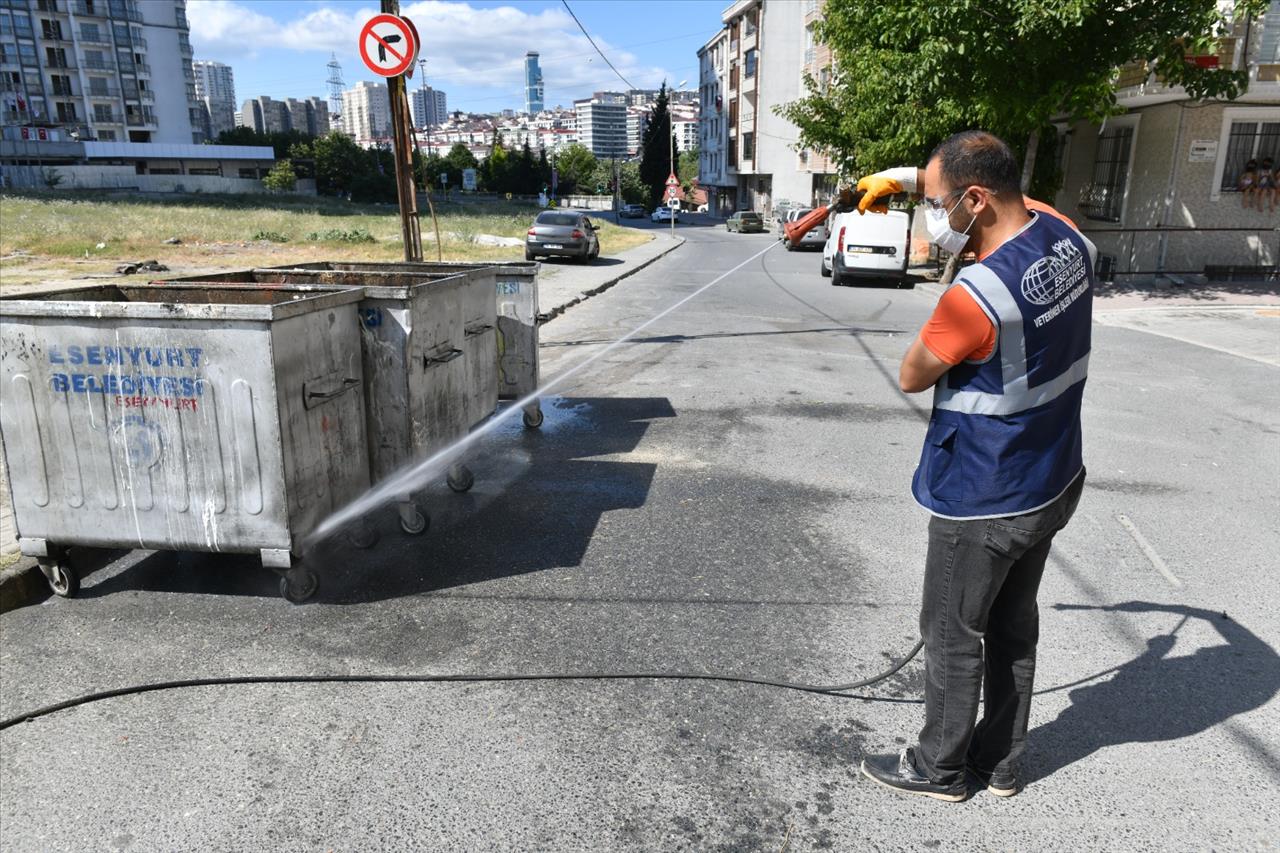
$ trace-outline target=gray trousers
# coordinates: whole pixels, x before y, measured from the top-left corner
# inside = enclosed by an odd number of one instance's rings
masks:
[[[1022,515],[980,520],[949,520],[934,516],[929,522],[929,539],[920,623],[926,658],[926,719],[915,754],[919,771],[937,783],[950,783],[961,777],[967,764],[983,772],[1016,773],[1025,745],[1033,686],[1039,627],[1036,597],[1053,537],[1067,525],[1080,499],[1085,477],[1083,471],[1062,496],[1042,509]],[[975,727],[981,693],[985,715]]]

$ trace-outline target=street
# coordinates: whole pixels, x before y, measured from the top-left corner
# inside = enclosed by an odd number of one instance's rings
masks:
[[[205,687],[117,697],[0,731],[0,836],[5,850],[275,849],[280,850],[1099,850],[1274,849],[1280,781],[1280,565],[1280,376],[1275,308],[1217,320],[1230,340],[1200,341],[1169,318],[1096,322],[1084,417],[1087,482],[1077,517],[1057,539],[1040,593],[1041,641],[1024,792],[1007,801],[981,791],[957,805],[889,793],[856,772],[862,756],[911,744],[922,722],[922,661],[851,699],[718,682],[636,680],[429,684],[302,684]],[[898,391],[898,362],[936,301],[936,290],[834,287],[819,275],[819,253],[772,249],[555,389],[541,430],[523,430],[517,416],[484,440],[471,460],[477,486],[465,496],[425,483],[432,527],[418,538],[400,532],[390,506],[379,515],[380,544],[362,552],[339,540],[309,556],[322,577],[314,602],[290,606],[255,557],[117,553],[86,576],[81,594],[0,615],[0,719],[89,691],[171,679],[250,675],[699,671],[818,683],[851,681],[881,670],[915,644],[928,517],[909,496],[931,399]],[[773,234],[734,235],[696,215],[676,228],[686,245],[542,326],[543,378],[552,378],[774,242]]]

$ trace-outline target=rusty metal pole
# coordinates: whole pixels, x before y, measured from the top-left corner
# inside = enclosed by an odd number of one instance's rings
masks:
[[[412,159],[412,148],[410,138],[410,121],[405,75],[388,78],[388,89],[392,119],[395,172],[397,195],[402,223],[402,237],[405,261],[422,261],[420,228],[418,218],[416,193],[413,182]],[[399,0],[381,0],[381,11],[386,14],[399,16]]]

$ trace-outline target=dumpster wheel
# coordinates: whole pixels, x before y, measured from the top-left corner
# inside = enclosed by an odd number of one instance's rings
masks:
[[[446,478],[449,488],[458,493],[468,492],[474,484],[474,473],[464,465],[455,465],[450,468]]]
[[[295,567],[283,573],[279,581],[279,587],[282,597],[294,604],[302,603],[314,596],[319,587],[319,576],[313,571],[304,567]]]
[[[400,504],[398,516],[399,525],[406,534],[413,535],[421,535],[430,527],[430,516],[413,503]]]
[[[523,413],[522,418],[524,426],[529,429],[536,429],[540,428],[544,420],[544,414],[540,407],[531,412],[527,410]]]
[[[344,537],[352,547],[362,550],[366,550],[376,545],[379,539],[378,530],[368,518],[362,517],[348,527],[344,532]]]
[[[40,559],[40,569],[45,576],[51,590],[56,595],[66,598],[72,598],[78,593],[80,586],[80,579],[78,571],[69,563],[65,555],[60,555],[56,557],[44,558]]]

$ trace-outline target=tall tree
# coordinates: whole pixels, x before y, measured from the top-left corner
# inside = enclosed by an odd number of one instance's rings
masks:
[[[588,191],[594,187],[589,185],[597,166],[597,161],[593,153],[586,147],[578,143],[567,146],[557,157],[558,183],[558,192],[562,195],[570,195],[579,191]]]
[[[935,144],[956,130],[978,126],[1000,135],[1024,153],[1025,179],[1032,175],[1040,132],[1056,117],[1097,120],[1120,112],[1112,86],[1116,69],[1130,62],[1141,62],[1167,84],[1183,86],[1193,99],[1236,98],[1247,88],[1247,72],[1191,60],[1217,52],[1216,39],[1229,32],[1231,21],[1266,11],[1268,0],[1238,0],[1224,12],[1217,0],[993,0],[938,3],[934,0],[895,0],[876,4],[861,0],[828,0],[816,36],[831,48],[838,76],[827,85],[807,79],[808,96],[777,109],[800,129],[801,143],[829,153],[845,173],[862,174],[896,165],[921,163]],[[1052,178],[1052,169],[1037,173]]]
[[[444,159],[448,169],[450,186],[462,186],[462,170],[470,168],[477,168],[479,164],[474,155],[464,143],[455,143]]]
[[[666,87],[664,82],[651,112],[648,126],[644,134],[641,146],[640,179],[648,189],[648,203],[654,207],[661,202],[668,176],[674,171],[673,152],[678,153],[673,136]]]

